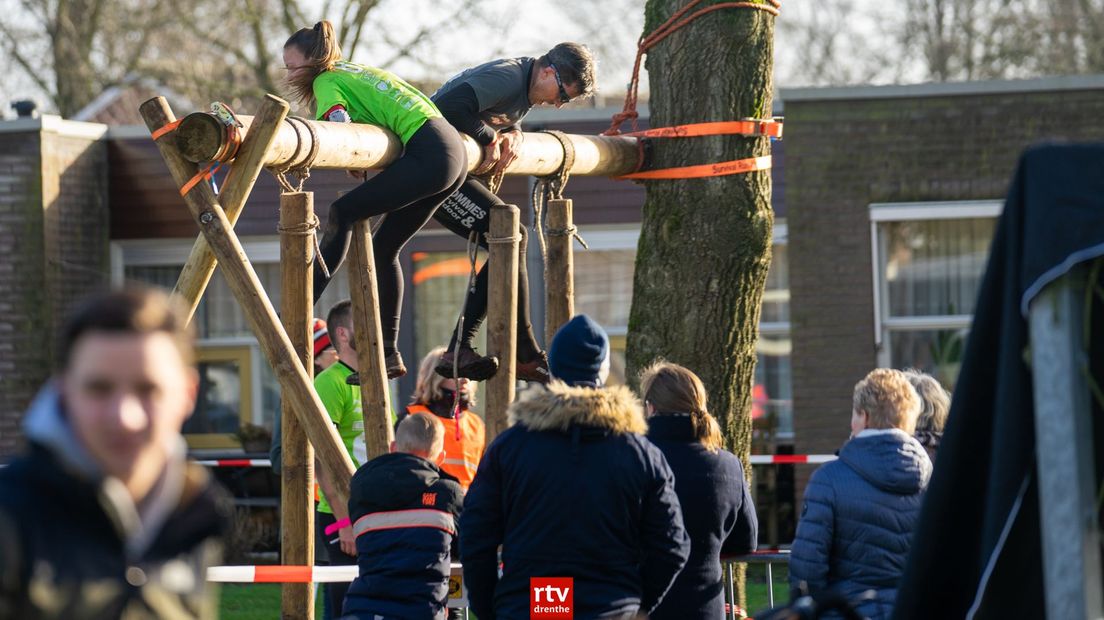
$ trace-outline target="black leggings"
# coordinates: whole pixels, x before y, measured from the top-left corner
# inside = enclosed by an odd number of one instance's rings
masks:
[[[403,278],[399,257],[402,248],[429,220],[439,205],[461,185],[467,167],[466,152],[457,131],[441,117],[426,121],[406,143],[404,153],[388,167],[344,195],[331,205],[320,245],[321,256],[332,276],[340,267],[348,251],[353,224],[377,215],[388,214],[373,238],[373,245],[383,342],[385,352],[396,351],[403,291]],[[330,280],[316,262],[314,274],[314,301],[318,301]]]
[[[476,179],[468,178],[455,193],[447,197],[433,216],[441,224],[458,235],[467,238],[473,230],[479,233],[478,240],[480,247],[487,249],[486,235],[490,226],[490,207],[504,203],[484,185]],[[541,351],[535,338],[530,319],[528,280],[526,264],[527,232],[523,224],[520,228],[521,238],[519,253],[517,321],[517,358],[519,362],[531,362]],[[487,261],[477,274],[474,289],[468,289],[459,343],[465,347],[469,347],[486,315],[488,302],[489,261]],[[448,350],[456,350],[457,338],[454,329]]]

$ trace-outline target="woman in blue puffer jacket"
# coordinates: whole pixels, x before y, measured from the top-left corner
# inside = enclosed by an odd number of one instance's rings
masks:
[[[795,590],[813,593],[829,590],[851,600],[860,614],[873,620],[890,618],[931,469],[929,456],[913,435],[920,408],[919,396],[902,372],[889,369],[875,369],[855,386],[850,439],[840,451],[839,460],[825,464],[814,473],[807,487],[790,562],[790,584]]]

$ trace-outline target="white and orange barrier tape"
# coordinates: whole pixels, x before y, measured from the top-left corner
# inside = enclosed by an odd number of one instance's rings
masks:
[[[195,461],[197,464],[210,467],[271,467],[271,461],[268,459],[219,459],[215,460],[199,460]]]
[[[751,465],[778,464],[821,464],[836,460],[838,456],[827,454],[811,454],[807,455],[789,454],[779,454],[775,455],[753,455],[749,456]]]
[[[781,464],[821,464],[836,460],[837,456],[829,454],[810,454],[806,455],[792,454],[779,454],[775,455],[750,455],[750,462],[754,465]],[[211,467],[271,467],[270,459],[219,459],[217,460],[196,460],[198,464]]]
[[[216,566],[207,569],[207,581],[221,583],[348,583],[357,577],[359,569],[358,565],[333,566],[270,565]],[[468,606],[467,592],[463,584],[461,564],[453,562],[451,566],[449,581],[449,594],[448,607],[463,608]]]

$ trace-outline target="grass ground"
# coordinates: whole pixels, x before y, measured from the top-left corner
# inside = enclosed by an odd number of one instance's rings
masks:
[[[276,584],[227,584],[222,587],[220,603],[220,618],[227,620],[271,620],[280,616],[280,586]],[[764,565],[750,565],[748,571],[747,583],[748,589],[748,610],[752,612],[760,611],[768,606],[767,589]],[[782,604],[788,600],[787,567],[780,564],[773,567],[773,578],[776,604]],[[322,618],[320,598],[316,606],[316,618]]]
[[[280,618],[281,587],[279,584],[226,584],[221,588],[220,607],[220,618],[227,620],[271,620]],[[316,597],[316,618],[322,619],[322,606],[320,597]]]

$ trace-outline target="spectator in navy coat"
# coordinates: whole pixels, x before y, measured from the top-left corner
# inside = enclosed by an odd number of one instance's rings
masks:
[[[838,460],[823,465],[812,476],[805,492],[804,503],[791,553],[790,582],[795,591],[819,592],[827,589],[852,601],[860,615],[876,620],[890,617],[932,466],[926,451],[913,436],[920,407],[920,398],[902,371],[876,368],[855,386],[851,422],[852,438],[841,448]]]
[[[511,427],[496,438],[486,452],[467,495],[460,526],[462,559],[471,608],[480,620],[530,618],[530,579],[536,577],[567,577],[573,579],[574,619],[629,618],[653,612],[687,560],[690,549],[670,469],[661,452],[643,436],[647,428],[640,403],[626,387],[602,388],[608,368],[609,343],[604,330],[583,314],[561,327],[551,343],[549,361],[553,382],[529,387],[509,409]],[[497,552],[501,544],[502,574],[499,578]]]
[[[398,426],[390,453],[373,459],[358,469],[350,484],[349,512],[356,538],[359,573],[348,589],[343,608],[347,620],[403,619],[408,620],[445,620],[450,570],[450,551],[454,548],[457,517],[461,509],[463,493],[456,479],[440,470],[439,465],[443,458],[444,428],[434,415],[416,412],[406,417]]]
[[[757,547],[757,517],[741,462],[735,455],[722,449],[722,439],[719,426],[707,409],[707,394],[701,380],[687,368],[667,362],[658,362],[644,371],[641,377],[641,391],[644,395],[649,427],[648,437],[664,454],[675,476],[675,488],[682,510],[683,520],[691,542],[691,551],[688,561],[660,605],[650,616],[651,620],[698,618],[722,618],[724,611],[724,594],[720,556],[750,553]]]

